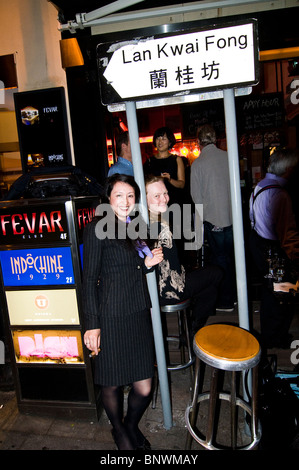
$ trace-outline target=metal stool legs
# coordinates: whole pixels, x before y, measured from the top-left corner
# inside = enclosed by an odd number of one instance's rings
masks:
[[[188,315],[187,310],[190,305],[190,301],[189,299],[179,303],[167,305],[161,307],[161,313],[166,314],[177,313],[178,329],[178,334],[174,335],[167,335],[165,339],[167,343],[174,342],[179,343],[180,353],[180,363],[168,363],[167,370],[171,372],[185,369],[194,364],[194,360],[189,332]],[[153,410],[156,406],[159,382],[158,373],[156,376],[156,383],[153,395],[152,405]],[[191,382],[193,381],[193,368],[190,368]],[[187,352],[187,358],[185,355]]]
[[[192,439],[196,440],[203,447],[210,450],[219,450],[227,447],[214,445],[214,432],[216,405],[218,400],[225,400],[229,402],[230,406],[231,444],[230,449],[251,450],[258,444],[261,434],[257,413],[258,369],[260,354],[258,343],[250,333],[241,329],[235,331],[232,326],[212,329],[210,324],[210,329],[202,333],[198,332],[195,337],[194,342],[196,357],[193,397],[191,405],[187,407],[185,416],[188,432],[186,443],[186,450],[191,448]],[[244,419],[246,414],[251,417],[251,440],[249,444],[237,447],[237,407],[244,409]],[[237,396],[237,373],[241,374],[248,370],[252,378],[252,392],[250,404]],[[195,429],[199,402],[208,401],[207,424],[205,432],[205,437]],[[199,392],[200,365],[209,364],[211,371],[210,391],[205,393]],[[230,393],[218,392],[218,377],[220,369],[231,375],[231,382]],[[236,352],[237,345],[242,343],[234,340],[243,340],[243,344]]]

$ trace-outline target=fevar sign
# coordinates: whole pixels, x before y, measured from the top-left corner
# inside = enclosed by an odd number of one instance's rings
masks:
[[[258,80],[257,73],[258,54],[257,35],[256,31],[257,25],[255,19],[223,26],[215,26],[207,30],[197,30],[183,34],[179,33],[167,36],[140,38],[125,42],[110,44],[99,44],[97,49],[100,77],[102,100],[103,104],[110,104],[123,101],[156,98],[167,95],[173,96],[229,87],[241,87],[256,84]]]

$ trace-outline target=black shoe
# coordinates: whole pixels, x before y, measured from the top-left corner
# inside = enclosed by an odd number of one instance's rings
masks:
[[[144,439],[144,440],[141,446],[140,445],[136,447],[136,450],[149,451],[151,451],[151,445],[149,441],[145,438]]]
[[[131,441],[135,449],[135,450],[150,451],[151,449],[151,445],[150,443],[145,437],[142,433],[138,427],[138,429],[136,433],[131,431],[126,425],[126,423],[124,423],[128,434]]]
[[[118,432],[114,429],[112,429],[111,433],[118,450],[135,450],[134,447],[134,446],[130,440],[129,436],[125,434],[125,436],[122,432]]]

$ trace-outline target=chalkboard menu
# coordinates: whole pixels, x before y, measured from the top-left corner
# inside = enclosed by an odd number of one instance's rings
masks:
[[[241,132],[245,132],[255,130],[260,130],[274,128],[274,129],[281,128],[284,122],[284,110],[283,93],[268,93],[270,94],[256,95],[250,95],[243,97],[236,97],[236,108],[238,131]]]
[[[196,134],[197,128],[204,124],[211,124],[215,129],[217,136],[225,132],[225,127],[224,108],[223,99],[215,99],[213,100],[208,100],[199,102],[195,105],[194,103],[190,104],[185,104],[181,106],[183,129],[183,140],[193,139],[196,138]]]
[[[277,129],[281,128],[284,122],[284,102],[282,93],[268,93],[270,94],[256,95],[252,94],[250,95],[235,97],[238,134],[255,130],[272,129]],[[183,125],[183,139],[195,139],[197,128],[204,124],[211,124],[215,129],[218,138],[225,133],[225,127],[224,106],[223,99],[215,99],[196,103],[182,105],[181,109]]]

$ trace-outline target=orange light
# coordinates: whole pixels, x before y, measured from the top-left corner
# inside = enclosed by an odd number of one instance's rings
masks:
[[[139,143],[152,143],[153,141],[153,136],[148,136],[144,137],[140,137],[139,141],[141,142]],[[176,139],[177,140],[181,140],[182,136],[181,137],[181,133],[175,133],[174,135]]]
[[[152,143],[153,141],[153,136],[147,136],[145,137],[140,137],[139,140],[140,143]],[[175,133],[174,135],[177,141],[182,139],[182,137],[181,133]],[[111,139],[108,139],[107,142],[107,146],[111,146],[112,144],[112,143]]]
[[[180,149],[180,154],[184,156],[187,156],[189,152],[189,149],[185,146]]]
[[[69,38],[60,40],[61,59],[62,67],[65,69],[69,67],[80,66],[84,65],[84,61],[82,53],[80,47],[76,38]]]
[[[194,157],[196,157],[196,158],[200,155],[200,151],[199,148],[195,147],[197,148],[194,148],[193,153]]]

